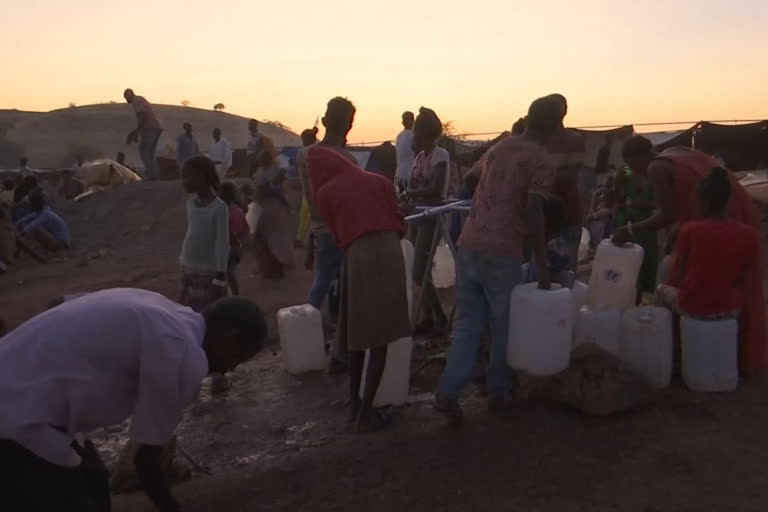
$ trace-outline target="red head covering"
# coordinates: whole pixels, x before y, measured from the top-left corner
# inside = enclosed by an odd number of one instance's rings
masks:
[[[308,150],[307,165],[313,199],[321,215],[328,225],[339,246],[344,250],[353,242],[365,234],[373,232],[397,232],[402,235],[405,231],[403,218],[399,211],[393,183],[382,176],[364,170],[333,149],[317,145]]]

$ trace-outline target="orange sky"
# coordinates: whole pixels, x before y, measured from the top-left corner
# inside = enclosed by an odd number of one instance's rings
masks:
[[[342,0],[265,2],[240,0],[216,3],[195,0],[154,2],[137,0],[127,4],[89,0],[28,0],[0,5],[0,44],[4,49],[4,78],[0,83],[0,108],[43,110],[65,107],[70,101],[80,104],[122,100],[122,89],[131,87],[154,103],[178,104],[185,98],[198,107],[209,108],[221,101],[229,112],[256,118],[278,120],[298,131],[311,125],[331,96],[347,95],[359,108],[350,142],[392,139],[399,129],[400,112],[428,105],[460,132],[490,132],[508,129],[535,97],[558,91],[568,96],[570,104],[569,125],[587,125],[684,120],[768,118],[766,55],[768,48],[768,1],[744,0],[735,4],[713,0],[582,1],[552,0],[541,2],[421,0],[381,3]]]

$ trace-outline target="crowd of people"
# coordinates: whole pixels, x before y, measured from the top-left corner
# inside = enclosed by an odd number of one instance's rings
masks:
[[[253,302],[239,298],[237,267],[250,234],[263,278],[281,278],[293,265],[294,242],[308,240],[306,264],[315,274],[306,301],[321,310],[326,302],[335,333],[330,351],[329,374],[349,373],[349,421],[358,433],[382,429],[389,420],[372,406],[384,372],[389,343],[414,334],[437,336],[453,332],[452,344],[437,391],[434,409],[456,421],[463,415],[459,400],[471,379],[484,333],[491,333],[486,385],[491,413],[509,412],[516,403],[514,375],[506,362],[511,292],[516,285],[533,278],[543,290],[578,270],[578,249],[585,222],[597,241],[611,235],[614,244],[639,243],[646,251],[638,288],[638,302],[646,292],[678,314],[708,319],[730,316],[739,318],[739,365],[745,375],[762,368],[765,352],[765,325],[756,213],[742,186],[714,158],[692,149],[675,148],[656,154],[649,140],[636,135],[624,143],[622,154],[626,166],[605,178],[585,208],[579,186],[585,150],[581,136],[563,127],[568,108],[566,98],[556,94],[533,100],[525,118],[485,152],[466,175],[459,195],[472,199],[469,215],[456,229],[456,323],[451,326],[429,274],[437,220],[432,216],[407,226],[404,218],[418,207],[439,206],[449,198],[450,153],[439,145],[444,124],[429,107],[402,114],[403,130],[396,140],[397,166],[395,180],[362,169],[345,146],[357,112],[352,102],[339,96],[330,100],[322,120],[325,135],[317,142],[317,129],[304,130],[296,165],[302,192],[299,233],[294,232],[274,149],[253,121],[249,127],[248,159],[253,188],[226,181],[232,150],[216,129],[210,155],[201,155],[189,123],[176,142],[186,200],[187,229],[182,248],[179,304],[151,292],[119,288],[65,298],[7,335],[0,346],[0,480],[13,483],[10,500],[82,510],[106,510],[105,470],[92,444],[79,442],[74,435],[133,417],[133,439],[139,446],[135,460],[141,482],[152,501],[163,511],[179,510],[159,460],[172,439],[184,407],[196,398],[202,378],[211,373],[213,393],[224,392],[230,386],[225,373],[255,354],[267,334],[263,314]],[[26,202],[15,197],[8,213],[20,243],[30,237],[52,252],[70,245],[67,229],[25,176]],[[126,100],[135,107],[138,124],[127,140],[139,140],[142,159],[153,154],[161,128],[147,100],[126,89]],[[423,316],[410,321],[407,287],[422,289]],[[414,244],[413,283],[407,283],[401,240],[407,236]],[[658,231],[668,229],[668,253],[659,267]],[[256,204],[261,214],[249,230],[245,210]],[[144,162],[148,178],[156,177],[153,165]],[[523,275],[524,262],[536,272]]]

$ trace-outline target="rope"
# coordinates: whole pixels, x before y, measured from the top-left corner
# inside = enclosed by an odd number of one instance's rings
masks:
[[[569,128],[585,130],[602,130],[627,126],[641,127],[656,126],[685,125],[696,125],[705,121],[682,121],[668,122],[652,122],[644,123],[622,124],[595,125],[587,126],[569,127]],[[452,135],[448,136],[454,138],[487,137],[496,136],[506,132],[504,131],[469,133],[465,133]],[[706,122],[723,124],[727,123],[740,124],[760,122],[766,119],[743,119],[741,120],[715,120]],[[350,143],[349,146],[364,146],[379,145],[388,142],[392,143],[394,140],[388,140]]]

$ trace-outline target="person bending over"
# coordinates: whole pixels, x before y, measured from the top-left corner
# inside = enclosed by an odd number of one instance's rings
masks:
[[[344,351],[348,350],[350,362],[350,420],[356,421],[358,430],[365,431],[382,427],[384,418],[375,414],[372,405],[381,381],[386,361],[388,344],[408,335],[410,330],[405,268],[400,242],[405,230],[404,220],[398,208],[393,182],[382,176],[365,171],[332,148],[314,146],[308,150],[308,168],[313,200],[344,255],[340,292],[340,307],[337,342]],[[370,350],[362,401],[360,397],[366,350]]]
[[[120,423],[132,415],[131,441],[139,445],[135,460],[140,482],[151,501],[163,512],[180,511],[181,506],[172,494],[160,461],[164,446],[172,439],[186,407],[197,398],[201,382],[209,372],[226,372],[252,357],[260,348],[267,333],[263,314],[253,302],[239,298],[224,298],[198,313],[151,291],[123,288],[90,293],[62,303],[29,320],[2,338],[0,345],[0,480],[4,485],[3,502],[7,510],[61,510],[85,512],[108,511],[110,506],[108,474],[92,442],[78,443],[76,435]]]

